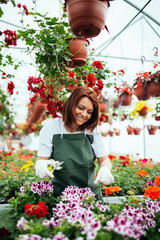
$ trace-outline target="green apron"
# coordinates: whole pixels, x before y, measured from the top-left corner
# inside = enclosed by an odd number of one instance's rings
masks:
[[[80,188],[90,187],[92,191],[95,195],[96,199],[100,199],[99,184],[94,184],[95,178],[95,162],[94,164],[96,158],[91,145],[93,141],[93,135],[87,135],[83,133],[79,133],[77,134],[55,134],[53,137],[53,148],[51,158],[55,160],[61,162],[65,162],[61,165],[63,169],[54,171],[53,186],[54,184],[54,193],[53,193],[55,197],[60,196],[64,189],[68,186],[76,186]]]

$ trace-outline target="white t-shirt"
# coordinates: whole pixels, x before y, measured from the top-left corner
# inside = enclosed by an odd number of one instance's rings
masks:
[[[50,157],[52,152],[53,145],[52,141],[54,133],[55,134],[74,134],[83,133],[79,131],[72,133],[69,132],[65,129],[64,124],[62,118],[55,118],[50,120],[43,126],[43,127],[40,132],[39,139],[38,151],[37,156],[42,157]],[[107,155],[106,149],[104,143],[103,138],[98,128],[98,127],[92,132],[88,131],[90,130],[85,130],[84,133],[91,135],[93,135],[93,143],[91,144],[94,151],[96,157],[102,157]]]

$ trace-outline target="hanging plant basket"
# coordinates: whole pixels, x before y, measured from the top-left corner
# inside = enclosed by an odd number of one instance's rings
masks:
[[[107,134],[111,137],[113,137],[114,133],[113,131],[109,130]]]
[[[142,86],[140,87],[134,88],[134,93],[138,99],[139,100],[147,100],[151,98],[151,97],[148,91],[148,84],[146,87]]]
[[[133,131],[135,135],[140,135],[140,129],[138,128],[133,128]]]
[[[71,61],[66,64],[69,68],[81,67],[82,66],[85,64],[88,56],[88,51],[89,41],[81,38],[76,38],[78,39],[68,39],[68,40],[70,44],[69,49],[68,48],[69,52],[73,55],[71,56],[70,57]]]
[[[99,103],[99,108],[101,113],[107,113],[108,111],[108,106],[106,102],[104,101]]]
[[[27,121],[26,128],[25,126],[24,131],[27,135],[28,134],[30,130],[33,125],[33,123]]]
[[[133,135],[134,131],[132,127],[128,127],[127,130],[128,135]]]
[[[150,135],[155,135],[156,131],[155,129],[148,129],[149,136]]]
[[[139,113],[140,116],[145,117],[146,117],[148,113],[147,110],[148,109],[142,109]]]
[[[148,92],[149,95],[155,97],[156,97],[160,96],[160,79],[157,83],[154,81],[150,81],[147,86]]]
[[[160,121],[160,115],[156,115],[155,118],[156,121]]]
[[[78,37],[83,37],[87,38],[96,37],[101,31],[104,28],[108,9],[109,5],[109,1],[101,0],[66,0],[66,9],[68,16],[68,21],[72,31]]]
[[[37,101],[39,102],[36,102],[34,106],[33,111],[30,116],[28,120],[28,122],[33,123],[35,123],[40,119],[44,112],[46,108],[46,104],[41,103],[41,101]]]
[[[118,101],[119,105],[126,106],[130,105],[132,101],[132,95],[127,93],[128,92],[125,92],[119,96],[118,97]]]

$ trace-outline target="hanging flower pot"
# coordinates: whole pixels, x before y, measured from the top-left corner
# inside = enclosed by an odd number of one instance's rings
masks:
[[[96,37],[101,31],[104,28],[107,14],[107,12],[109,5],[109,1],[107,0],[66,0],[66,12],[67,10],[69,24],[74,34],[79,37],[85,37],[87,38]]]
[[[120,130],[115,128],[114,129],[114,133],[117,135],[115,136],[120,136]]]
[[[114,100],[113,104],[113,108],[115,108],[115,109],[119,107],[119,105],[118,100]]]
[[[153,125],[149,125],[147,126],[148,132],[150,135],[155,135],[157,128],[157,127]]]
[[[134,131],[132,127],[130,125],[129,127],[128,125],[127,130],[128,135],[132,135]]]
[[[89,41],[81,38],[76,38],[78,39],[68,39],[68,40],[70,44],[69,49],[68,48],[69,52],[73,55],[71,56],[70,57],[71,61],[69,62],[67,62],[68,67],[72,68],[79,67],[83,66],[86,62],[88,55],[88,48],[87,48],[89,44]]]
[[[156,97],[160,96],[160,79],[157,83],[154,81],[150,81],[147,86],[148,92],[150,96]]]
[[[119,105],[123,106],[127,106],[131,104],[132,100],[132,95],[127,93],[128,92],[126,92],[122,93],[119,97],[118,95],[118,101]]]
[[[146,87],[142,86],[134,88],[134,93],[138,99],[139,100],[147,100],[151,98],[151,97],[148,91],[148,84]]]
[[[150,130],[148,129],[149,136],[150,135],[155,135],[156,131],[157,130],[151,129]]]
[[[28,121],[24,129],[24,132],[27,134],[30,132],[31,128],[33,125],[33,123],[29,122]]]
[[[145,117],[147,116],[148,112],[147,111],[147,107],[143,109],[139,112],[139,114],[140,116]]]
[[[28,122],[33,123],[35,123],[40,119],[46,108],[46,104],[41,103],[41,101],[37,101],[39,102],[36,102],[33,108],[33,111],[30,116],[28,120]]]
[[[104,99],[103,101],[99,103],[99,108],[101,113],[107,113],[108,111],[108,106],[106,101]]]
[[[135,135],[140,135],[140,130],[142,129],[138,128],[133,128],[133,131]]]
[[[160,121],[160,115],[158,116],[159,115],[155,115],[155,119],[156,121]]]
[[[113,131],[109,130],[108,133],[109,136],[112,137],[113,137],[114,133]]]

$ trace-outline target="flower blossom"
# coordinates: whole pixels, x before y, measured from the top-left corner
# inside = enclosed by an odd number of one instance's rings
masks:
[[[97,68],[98,69],[103,69],[103,64],[99,61],[94,61],[92,64],[92,66]]]
[[[16,31],[12,31],[7,29],[8,30],[6,30],[3,32],[5,36],[4,42],[5,41],[7,47],[11,45],[16,46],[17,44],[17,40],[18,38],[16,34]]]
[[[27,213],[29,217],[30,216],[36,216],[37,218],[41,218],[47,215],[48,213],[48,208],[49,207],[45,206],[45,202],[40,202],[37,204],[25,204],[25,213]]]
[[[137,172],[135,173],[141,177],[148,175],[148,172],[144,170],[140,170]]]
[[[66,188],[65,189],[62,193],[60,202],[56,204],[56,207],[52,209],[53,213],[52,219],[48,220],[44,220],[42,224],[47,227],[54,228],[58,226],[62,226],[64,220],[67,221],[72,224],[78,223],[80,227],[82,235],[86,235],[86,239],[88,240],[95,239],[97,235],[97,233],[101,227],[101,222],[94,215],[93,211],[94,207],[92,201],[95,200],[95,196],[93,192],[88,188],[79,188],[76,186],[70,186]],[[105,206],[101,204],[101,201],[98,201],[96,207],[97,207],[103,212],[104,212],[111,209],[109,207],[105,205]]]
[[[27,220],[23,217],[21,217],[17,223],[17,226],[19,229],[26,230],[26,225],[25,227],[26,221]]]
[[[158,185],[160,185],[160,176],[156,176],[154,180],[154,183]]]
[[[140,239],[141,236],[146,234],[145,229],[151,228],[155,227],[155,223],[154,219],[155,217],[155,213],[160,212],[160,203],[147,200],[146,201],[145,203],[147,207],[145,208],[140,204],[139,203],[139,208],[130,207],[127,203],[124,208],[119,215],[116,215],[113,219],[109,220],[104,228],[107,230],[112,230],[125,237],[126,238],[131,238]]]
[[[89,73],[87,77],[84,81],[85,84],[87,84],[87,86],[93,88],[91,87],[95,86],[97,80],[94,74]]]
[[[7,89],[11,96],[12,94],[13,96],[13,90],[15,87],[14,83],[11,81],[8,83],[8,85]]]

